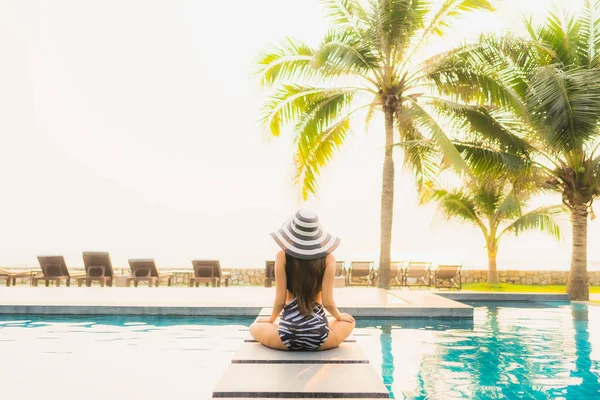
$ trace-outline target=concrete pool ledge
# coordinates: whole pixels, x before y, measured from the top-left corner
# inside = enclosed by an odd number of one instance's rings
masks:
[[[235,316],[254,317],[272,305],[274,294],[274,288],[237,287],[223,288],[149,288],[145,287],[133,288],[70,288],[62,287],[58,288],[0,287],[0,314],[82,315],[154,315],[177,316]],[[473,307],[443,297],[426,290],[395,290],[389,291],[373,288],[337,288],[334,295],[339,309],[358,317],[389,318],[473,318]]]
[[[450,300],[461,301],[513,301],[536,302],[569,302],[570,298],[568,294],[558,293],[535,293],[513,292],[488,292],[466,291],[455,291],[451,292],[447,291],[436,291],[435,294]]]
[[[243,342],[238,350],[232,357],[232,361],[213,390],[213,398],[242,398],[263,399],[282,398],[289,399],[312,398],[365,398],[389,398],[389,394],[380,376],[370,364],[362,348],[355,342],[344,342],[338,348],[322,351],[286,351],[274,350],[257,343]]]

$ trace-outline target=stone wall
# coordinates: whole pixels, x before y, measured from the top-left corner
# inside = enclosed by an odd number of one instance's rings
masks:
[[[534,271],[512,270],[499,270],[499,275],[501,283],[506,283],[542,285],[563,285],[567,283],[568,271]],[[231,272],[231,279],[230,284],[234,286],[243,285],[250,285],[263,286],[264,282],[265,272],[264,268],[245,269],[231,268],[223,268],[223,271]],[[466,269],[462,271],[462,279],[463,283],[480,283],[487,282],[487,270],[472,270]],[[596,286],[600,286],[600,271],[588,271],[590,285]],[[114,273],[124,275],[129,273],[129,269],[123,269],[117,268]],[[187,284],[187,276],[183,276],[177,279],[179,284]],[[362,284],[366,283],[366,278],[355,278],[355,284]],[[28,283],[28,278],[18,279],[18,283]],[[77,268],[73,268],[72,271],[77,271]],[[164,273],[170,270],[165,268]],[[0,285],[4,284],[3,280]]]
[[[222,270],[231,272],[231,285],[257,285],[264,286],[265,270],[264,268],[260,269],[257,268],[253,269],[232,269],[226,268]]]
[[[507,283],[537,285],[565,285],[568,277],[568,271],[533,271],[511,270],[498,270],[499,274],[500,282]],[[472,283],[487,282],[487,270],[463,270],[462,275],[463,283]],[[590,285],[600,285],[600,271],[588,271]]]

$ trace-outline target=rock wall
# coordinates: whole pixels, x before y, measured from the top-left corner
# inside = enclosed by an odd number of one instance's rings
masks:
[[[231,274],[231,285],[257,285],[264,286],[265,270],[264,268],[260,269],[229,269],[225,268],[224,271],[229,271]]]
[[[499,275],[501,283],[507,283],[537,285],[563,285],[567,283],[568,271],[547,271],[499,270]],[[264,268],[245,269],[232,268],[224,268],[223,271],[227,271],[231,273],[231,279],[230,284],[234,286],[245,285],[249,285],[264,286],[265,271]],[[482,283],[487,281],[487,270],[462,270],[462,279],[463,283]],[[600,271],[588,271],[590,285],[596,286],[600,286]],[[177,284],[187,284],[189,275],[183,274],[177,277]],[[115,269],[115,274],[128,275],[129,271],[128,269]],[[366,278],[355,278],[354,284],[366,284]],[[30,279],[25,278],[17,280],[20,283],[27,283]],[[75,267],[72,271],[78,271]],[[170,269],[164,269],[167,273]],[[0,285],[4,285],[3,281]]]
[[[568,277],[568,271],[544,271],[502,270],[498,270],[499,274],[500,282],[505,283],[536,285],[565,285]],[[487,270],[463,270],[462,275],[463,283],[478,283],[487,281]],[[600,271],[588,271],[590,285],[596,286],[600,284]]]
[[[568,271],[532,271],[510,270],[499,270],[500,282],[506,283],[540,285],[563,285],[567,283]],[[264,285],[264,269],[223,269],[226,271],[231,271],[232,275],[231,285]],[[475,283],[487,281],[487,270],[463,270],[462,275],[463,283]],[[588,274],[590,281],[590,285],[596,286],[600,285],[600,271],[589,271]],[[366,279],[355,278],[355,284],[366,284]]]

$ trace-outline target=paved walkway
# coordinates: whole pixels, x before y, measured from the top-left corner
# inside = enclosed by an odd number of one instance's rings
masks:
[[[156,315],[227,315],[256,316],[262,308],[272,306],[275,288],[248,287],[210,288],[172,288],[166,287],[154,288],[142,287],[136,288],[64,287],[54,288],[38,287],[0,287],[0,314],[133,314]],[[375,288],[334,288],[334,297],[339,308],[356,316],[367,317],[443,317],[472,318],[473,313],[472,307],[443,297],[426,290],[397,290],[387,291]]]

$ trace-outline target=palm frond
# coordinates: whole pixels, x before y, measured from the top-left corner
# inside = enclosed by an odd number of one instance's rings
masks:
[[[344,75],[353,75],[361,77],[369,77],[379,65],[380,61],[377,54],[358,36],[350,30],[345,30],[333,29],[328,32],[319,48],[315,53],[314,57],[316,66],[324,77],[331,78]]]
[[[510,172],[512,174],[527,173],[531,167],[531,162],[528,157],[522,155],[509,153],[504,151],[500,151],[484,145],[481,143],[457,142],[455,140],[454,145],[471,170],[476,174],[486,173],[500,175]]]
[[[284,125],[294,124],[302,120],[308,110],[316,104],[320,104],[329,99],[336,99],[341,102],[349,102],[354,93],[354,90],[342,88],[321,88],[309,86],[295,85],[281,85],[278,89],[269,96],[263,107],[263,114],[260,122],[275,136],[279,135]]]
[[[427,14],[430,10],[430,6],[429,2],[422,0],[388,0],[384,1],[370,1],[372,18],[370,23],[371,27],[370,32],[370,41],[381,49],[382,57],[392,64],[399,62],[402,55],[409,44],[414,33],[423,28]]]
[[[365,119],[365,126],[367,129],[374,116],[376,111],[381,109],[381,103],[380,99],[377,95],[369,104]]]
[[[441,159],[441,154],[433,141],[426,138],[418,129],[411,125],[405,127],[402,136],[403,140],[395,145],[403,149],[404,157],[404,166],[414,174],[417,190],[421,193],[436,180],[440,173],[442,164]]]
[[[501,221],[514,218],[522,215],[522,204],[525,200],[519,194],[516,190],[512,189],[504,198],[499,205],[496,212],[495,219],[500,222]]]
[[[477,176],[469,182],[467,183],[468,191],[472,194],[478,215],[483,215],[489,218],[496,214],[505,194],[507,183],[506,179],[496,179],[492,174],[485,173],[481,176]]]
[[[541,231],[550,235],[559,240],[561,236],[559,225],[555,222],[555,217],[560,214],[566,212],[565,206],[558,205],[554,206],[541,207],[524,214],[503,229],[499,236],[500,237],[507,233],[511,233],[517,236],[523,232],[535,230]]]
[[[596,69],[566,70],[554,65],[540,67],[531,79],[530,90],[527,97],[528,106],[539,133],[548,146],[556,151],[568,151],[585,146],[597,133],[600,110],[600,71]]]
[[[368,13],[362,5],[360,1],[350,0],[322,0],[321,3],[327,8],[327,17],[330,18],[334,25],[338,27],[349,28],[353,30],[359,36],[367,27],[365,26],[368,19]]]
[[[581,45],[578,50],[578,54],[581,60],[582,65],[587,66],[587,68],[598,68],[600,61],[600,0],[585,0],[579,20],[581,25],[580,30],[580,37]]]
[[[493,110],[489,107],[477,105],[467,105],[447,100],[439,99],[434,99],[432,102],[438,112],[448,117],[454,122],[457,129],[461,131],[467,131],[497,146],[501,150],[509,153],[525,155],[531,150],[531,145],[524,139],[519,134],[522,129],[522,124],[513,116],[497,110]]]
[[[353,94],[347,92],[339,91],[325,94],[320,98],[313,98],[311,103],[305,105],[303,114],[297,120],[294,130],[294,140],[297,144],[298,148],[298,153],[302,159],[306,159],[310,158],[310,154],[314,152],[315,143],[319,142],[324,132],[330,131],[331,127],[336,125],[339,120],[346,120],[351,113],[350,106],[354,98]]]
[[[310,194],[316,193],[317,189],[317,179],[320,173],[321,168],[325,166],[333,157],[336,151],[340,149],[350,130],[350,116],[347,115],[334,123],[318,135],[310,136],[300,136],[297,141],[298,147],[296,155],[296,175],[293,183],[301,185],[302,198],[306,200]]]
[[[487,237],[488,230],[477,213],[477,209],[474,198],[470,196],[460,189],[452,191],[440,189],[434,191],[430,199],[439,202],[439,208],[446,219],[450,219],[455,218],[478,226]]]
[[[581,46],[580,24],[578,20],[571,16],[561,16],[555,13],[549,13],[545,21],[545,24],[537,28],[530,28],[530,34],[532,34],[534,39],[548,48],[552,49],[554,55],[553,59],[546,62],[550,63],[559,63],[565,66],[580,65],[578,50]]]
[[[495,104],[510,107],[522,115],[526,114],[526,107],[522,99],[521,92],[525,92],[526,86],[520,73],[513,65],[505,65],[507,60],[502,60],[499,49],[492,49],[490,43],[481,42],[478,46],[464,46],[425,61],[420,67],[426,77],[437,92],[454,100],[458,100],[469,103],[486,104]]]
[[[425,30],[425,36],[430,33],[442,37],[450,26],[452,21],[461,17],[470,12],[479,10],[496,11],[491,1],[485,0],[445,0],[432,18]]]
[[[305,79],[317,76],[318,72],[314,65],[314,56],[315,50],[305,43],[295,41],[290,38],[286,38],[283,42],[276,46],[261,54],[258,61],[258,73],[260,77],[261,83],[264,87],[269,87],[279,82],[290,81],[301,78]]]
[[[460,173],[470,173],[469,167],[461,156],[459,152],[445,132],[440,126],[434,117],[414,99],[407,97],[406,100],[411,105],[402,111],[409,115],[404,116],[400,115],[399,118],[412,119],[415,126],[420,132],[427,133],[432,140],[438,146],[446,164],[452,166],[454,170]]]

